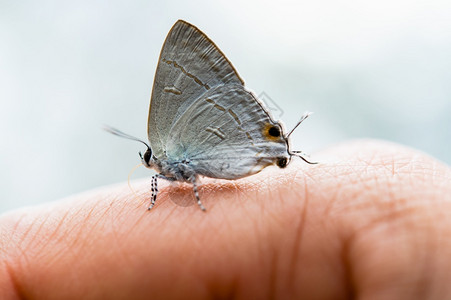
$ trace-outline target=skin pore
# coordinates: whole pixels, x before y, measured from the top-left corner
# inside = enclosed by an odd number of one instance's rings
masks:
[[[151,211],[146,210],[150,196],[149,179],[133,183],[136,195],[124,184],[96,189],[56,202],[9,212],[0,217],[0,299],[191,299],[233,298],[238,299],[445,299],[451,297],[451,172],[448,166],[420,152],[391,143],[367,140],[344,143],[314,155],[321,164],[309,165],[296,158],[284,169],[270,167],[255,175],[235,181],[203,179],[199,192],[208,212],[202,212],[191,197],[192,205],[177,205],[182,197],[192,196],[191,186],[177,188],[162,180],[157,202]]]

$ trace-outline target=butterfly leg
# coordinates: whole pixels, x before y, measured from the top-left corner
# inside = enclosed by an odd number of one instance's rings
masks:
[[[161,174],[156,174],[151,177],[151,200],[148,210],[150,210],[154,207],[156,200],[158,192],[158,181],[157,183],[158,178],[167,180],[173,182],[171,181],[175,181],[175,178],[169,177],[167,177]]]
[[[158,184],[157,182],[158,174],[151,176],[151,200],[150,204],[148,208],[148,210],[151,210],[155,204],[156,199],[158,192]]]
[[[191,181],[193,185],[193,189],[195,197],[197,201],[197,203],[202,211],[206,211],[206,209],[201,202],[200,199],[198,192],[198,188],[195,175],[191,179]]]

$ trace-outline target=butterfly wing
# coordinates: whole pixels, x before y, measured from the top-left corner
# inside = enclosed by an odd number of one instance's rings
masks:
[[[279,158],[289,159],[288,144],[283,134],[282,125],[271,118],[269,114],[253,95],[241,85],[235,84],[229,84],[216,87],[207,91],[189,107],[184,112],[171,128],[167,146],[167,153],[169,161],[189,161],[190,166],[195,170],[197,174],[216,178],[235,179],[257,173],[267,166],[276,163]]]
[[[148,119],[148,137],[155,156],[160,159],[167,157],[165,148],[170,130],[173,124],[196,99],[209,90],[219,85],[230,84],[244,85],[244,83],[234,68],[217,46],[204,34],[194,26],[180,19],[174,25],[167,36],[161,51],[155,76]]]

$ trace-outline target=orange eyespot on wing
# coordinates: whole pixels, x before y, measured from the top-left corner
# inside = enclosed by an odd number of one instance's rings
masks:
[[[268,123],[263,127],[262,135],[263,133],[263,137],[270,141],[276,141],[280,140],[282,133],[281,135],[281,130],[278,126]]]

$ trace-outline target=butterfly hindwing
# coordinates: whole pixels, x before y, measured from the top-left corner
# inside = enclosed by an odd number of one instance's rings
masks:
[[[283,137],[281,124],[273,120],[260,103],[256,100],[255,96],[241,85],[235,84],[229,84],[216,87],[207,91],[192,104],[178,119],[171,128],[167,143],[167,156],[170,161],[177,161],[188,160],[196,173],[210,177],[230,179],[234,179],[253,174],[274,163],[279,157],[289,157],[286,139]]]

